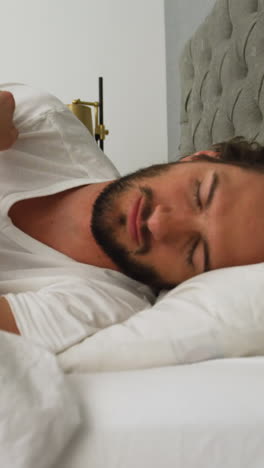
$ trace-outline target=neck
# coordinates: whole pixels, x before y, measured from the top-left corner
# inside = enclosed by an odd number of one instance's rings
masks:
[[[93,205],[98,196],[101,192],[110,182],[104,182],[84,186],[68,190],[67,192],[62,193],[59,201],[51,210],[47,210],[48,214],[46,219],[49,223],[48,238],[41,240],[61,252],[79,262],[88,264],[103,268],[108,268],[113,270],[120,271],[117,267],[96,242],[91,230],[91,221]]]
[[[79,245],[77,241],[75,256],[80,262],[85,263],[99,267],[112,269],[118,271],[120,270],[104,252],[95,240],[91,230],[91,222],[93,205],[99,195],[102,191],[110,182],[104,182],[102,183],[97,183],[82,187],[78,194],[76,191],[76,199],[72,201],[72,209],[76,210],[76,220],[79,226]]]

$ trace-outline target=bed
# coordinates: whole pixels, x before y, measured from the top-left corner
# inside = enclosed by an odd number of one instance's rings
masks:
[[[25,353],[30,357],[29,362],[21,361],[21,338],[2,335],[0,342],[0,349],[12,360],[12,348],[16,349],[14,362],[16,371],[21,375],[19,395],[25,395],[26,414],[18,404],[8,399],[11,389],[4,396],[14,414],[0,434],[1,450],[0,459],[1,465],[16,468],[56,468],[161,468],[249,468],[264,468],[264,409],[262,404],[264,391],[264,351],[263,288],[263,264],[239,271],[237,283],[225,273],[228,282],[232,287],[228,293],[226,287],[216,289],[223,310],[205,313],[203,303],[199,303],[202,314],[199,328],[192,314],[184,314],[186,322],[184,332],[189,334],[177,347],[172,339],[167,348],[159,338],[160,327],[151,330],[150,355],[156,349],[155,366],[144,347],[145,339],[141,329],[137,328],[133,320],[126,329],[128,340],[115,348],[115,340],[119,340],[119,328],[115,328],[106,346],[109,330],[98,332],[82,350],[91,360],[88,367],[78,366],[79,350],[56,358],[43,349],[24,343]],[[209,147],[213,143],[238,135],[264,141],[263,118],[263,70],[261,58],[264,50],[263,38],[264,0],[218,0],[213,10],[186,45],[181,60],[182,96],[181,119],[181,154],[185,155]],[[197,306],[197,291],[205,300],[203,279],[197,278],[194,295],[190,298],[190,284],[184,285],[178,294],[184,294]],[[12,445],[12,432],[19,428],[19,416],[29,420],[28,434],[22,432]],[[132,355],[134,361],[137,353],[136,369],[131,364],[131,348],[126,355],[128,343],[134,346]],[[27,447],[27,454],[16,458],[15,453],[21,454],[21,446]],[[193,340],[195,328],[200,329],[193,348]],[[41,365],[42,385],[35,386],[40,376],[39,365]],[[174,331],[167,316],[167,332]],[[234,288],[242,293],[239,301],[234,294]],[[223,338],[223,325],[231,332]],[[215,291],[209,280],[208,290],[211,294]],[[112,369],[107,362],[107,356],[111,358]],[[145,311],[140,318],[142,324],[146,315]],[[174,358],[176,351],[180,357],[178,361]],[[250,292],[256,282],[253,297]],[[20,340],[19,348],[14,340]],[[158,307],[157,314],[164,312]],[[217,279],[213,272],[210,278]]]
[[[180,152],[182,156],[210,147],[214,143],[227,140],[235,136],[242,136],[249,140],[254,139],[263,144],[264,140],[264,129],[263,122],[264,100],[263,75],[264,43],[263,29],[264,25],[264,0],[217,0],[212,11],[186,44],[183,51],[180,62],[181,94],[180,127],[181,131]]]
[[[264,411],[262,402],[264,389],[263,358],[257,357],[209,361],[194,364],[143,370],[64,375],[57,365],[55,356],[22,338],[0,331],[1,339],[0,345],[1,357],[0,366],[1,384],[0,455],[1,466],[16,468],[83,468],[88,466],[92,468],[146,467],[157,468],[161,467],[202,468],[206,467],[223,468],[262,468],[264,456]],[[15,371],[16,379],[9,378]]]
[[[74,374],[67,378],[76,393],[81,404],[84,425],[76,434],[56,468],[82,468],[86,466],[93,468],[135,468],[159,468],[163,467],[170,468],[223,468],[262,468],[264,457],[264,409],[262,404],[264,387],[264,379],[263,375],[264,359],[257,357],[210,361],[192,365],[116,373]]]

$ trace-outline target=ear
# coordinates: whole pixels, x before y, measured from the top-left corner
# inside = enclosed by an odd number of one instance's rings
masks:
[[[198,155],[204,154],[213,158],[217,158],[219,157],[219,153],[212,150],[207,150],[203,151],[199,151],[193,154],[183,158],[184,161],[188,161],[192,160],[195,156],[200,156]]]

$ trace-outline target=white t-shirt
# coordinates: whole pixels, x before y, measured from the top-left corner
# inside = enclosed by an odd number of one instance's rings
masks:
[[[19,330],[22,335],[56,353],[60,352],[77,343],[101,329],[125,319],[148,306],[154,299],[150,289],[118,272],[93,266],[78,262],[29,236],[13,225],[8,213],[11,206],[19,200],[53,194],[75,187],[116,178],[119,174],[108,158],[103,154],[88,131],[60,100],[48,94],[21,84],[8,83],[0,85],[0,90],[10,90],[15,97],[16,105],[14,120],[19,132],[19,138],[11,149],[0,153],[0,295],[6,298],[12,310]]]

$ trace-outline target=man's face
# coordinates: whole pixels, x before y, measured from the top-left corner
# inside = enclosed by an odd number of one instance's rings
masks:
[[[99,196],[95,205],[92,222],[92,229],[96,240],[117,265],[129,276],[149,284],[155,282],[164,287],[170,287],[203,272],[224,267],[256,263],[264,261],[264,213],[263,209],[264,191],[264,174],[233,166],[208,162],[194,161],[171,165],[164,171],[157,175],[148,175],[138,176],[136,172],[127,178],[111,183]]]

